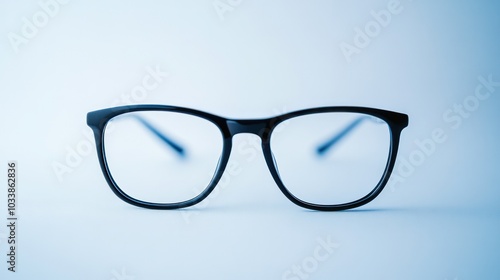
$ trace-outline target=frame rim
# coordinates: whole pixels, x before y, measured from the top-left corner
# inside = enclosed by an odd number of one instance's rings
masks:
[[[101,170],[109,186],[118,197],[125,202],[139,207],[151,209],[177,209],[192,206],[207,198],[215,188],[221,179],[229,160],[232,147],[232,138],[238,133],[251,133],[261,137],[261,146],[266,163],[271,174],[280,191],[293,203],[306,209],[324,211],[337,211],[350,209],[362,206],[370,202],[380,194],[388,182],[394,168],[399,148],[401,132],[409,123],[409,115],[386,110],[366,107],[350,106],[329,106],[298,110],[268,118],[250,119],[237,119],[227,118],[198,110],[177,106],[145,104],[143,105],[135,105],[115,107],[93,111],[87,113],[87,124],[93,131]],[[390,149],[385,170],[380,180],[370,193],[359,199],[348,203],[329,205],[323,205],[306,202],[294,196],[286,187],[281,180],[273,159],[270,143],[272,133],[279,124],[290,119],[301,116],[319,113],[335,113],[335,112],[367,114],[381,119],[388,124],[390,135]],[[221,131],[223,143],[221,156],[212,180],[198,196],[185,201],[173,203],[153,203],[136,199],[125,193],[113,179],[106,159],[104,145],[104,136],[106,127],[109,121],[116,116],[137,111],[161,111],[187,114],[202,118],[214,124]]]

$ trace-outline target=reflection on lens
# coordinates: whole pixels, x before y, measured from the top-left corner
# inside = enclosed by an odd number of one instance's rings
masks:
[[[145,112],[136,112],[120,115],[112,119],[107,125],[104,136],[104,145],[106,160],[112,177],[120,189],[132,198],[152,203],[176,203],[185,201],[195,197],[208,187],[216,170],[223,145],[222,136],[218,128],[212,123],[204,119],[186,114],[158,111],[149,111]]]
[[[388,161],[391,143],[389,126],[384,121],[374,117],[357,113],[322,113],[296,117],[285,121],[278,125],[271,139],[271,146],[275,159],[275,164],[284,185],[294,196],[305,202],[323,205],[334,205],[352,202],[362,198],[367,195],[377,186],[383,175]]]

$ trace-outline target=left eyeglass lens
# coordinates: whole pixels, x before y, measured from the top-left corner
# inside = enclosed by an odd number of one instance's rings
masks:
[[[160,111],[145,111],[122,114],[110,120],[107,125],[104,134],[104,148],[106,160],[111,176],[120,189],[130,197],[150,203],[176,203],[186,201],[194,198],[203,192],[209,185],[216,171],[223,146],[223,139],[220,131],[215,124],[202,118],[186,114]]]

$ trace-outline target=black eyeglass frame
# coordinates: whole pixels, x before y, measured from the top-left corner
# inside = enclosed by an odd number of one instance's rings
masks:
[[[362,107],[342,106],[313,108],[296,111],[269,118],[255,119],[229,119],[193,109],[164,105],[132,105],[111,108],[94,111],[87,114],[87,124],[93,130],[100,166],[106,180],[111,189],[119,198],[128,203],[136,206],[151,209],[177,209],[192,206],[200,202],[210,195],[220,180],[228,163],[232,147],[232,138],[238,133],[250,133],[259,136],[265,160],[273,178],[281,191],[287,198],[298,206],[313,210],[326,211],[337,211],[350,209],[362,206],[370,202],[380,194],[386,185],[394,168],[402,130],[408,126],[409,120],[408,115],[380,109]],[[295,117],[320,113],[357,113],[364,114],[379,118],[388,124],[391,139],[389,155],[385,170],[379,182],[371,192],[360,199],[347,203],[331,205],[322,205],[306,202],[296,197],[290,193],[281,180],[272,155],[270,141],[273,130],[282,122]],[[222,154],[214,176],[208,186],[198,196],[182,202],[165,204],[161,203],[152,203],[136,199],[123,192],[113,178],[106,160],[104,144],[104,134],[106,126],[111,119],[119,115],[139,111],[161,111],[187,114],[205,119],[217,126],[223,136],[223,145]]]

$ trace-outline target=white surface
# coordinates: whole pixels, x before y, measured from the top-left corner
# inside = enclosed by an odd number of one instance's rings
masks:
[[[442,1],[401,1],[402,10],[349,64],[338,47],[342,41],[352,43],[356,27],[363,28],[372,18],[369,11],[385,9],[389,1],[342,3],[322,1],[242,1],[220,21],[211,1],[130,2],[110,1],[105,3],[74,0],[63,6],[16,55],[9,42],[8,32],[20,33],[24,17],[31,17],[41,9],[36,1],[17,3],[3,1],[0,5],[0,83],[1,103],[0,177],[4,182],[7,160],[16,159],[19,164],[19,227],[18,274],[8,273],[5,262],[0,263],[0,279],[128,279],[213,279],[280,279],[296,264],[314,264],[315,251],[329,236],[338,246],[309,275],[309,279],[498,279],[500,272],[497,261],[500,256],[499,186],[499,87],[465,118],[443,119],[443,114],[475,93],[479,75],[499,80],[498,4],[493,1],[470,2]],[[125,205],[109,189],[101,173],[95,152],[85,150],[89,131],[84,122],[87,111],[113,106],[130,96],[133,89],[157,66],[171,75],[159,78],[156,88],[131,101],[187,106],[230,117],[262,117],[302,108],[327,105],[358,105],[389,109],[410,114],[410,126],[404,131],[396,175],[405,182],[393,182],[373,203],[354,211],[323,213],[304,210],[289,202],[274,184],[253,136],[237,136],[233,150],[233,168],[205,204],[182,211],[153,211]],[[442,129],[447,138],[410,170],[401,167],[419,148],[415,141],[430,138],[435,129]],[[56,162],[64,164],[71,150],[79,148],[84,154],[59,181],[51,166]],[[5,226],[0,227],[0,253],[6,253]],[[0,190],[0,212],[5,213],[6,192],[3,186]]]

